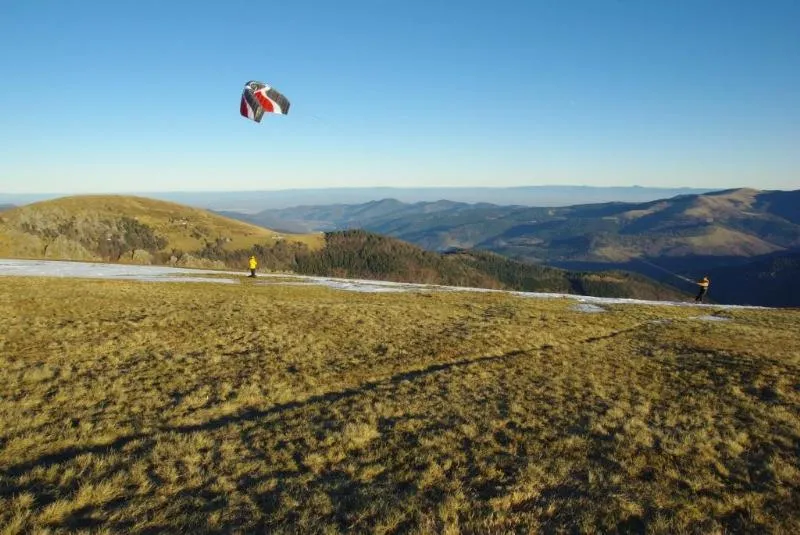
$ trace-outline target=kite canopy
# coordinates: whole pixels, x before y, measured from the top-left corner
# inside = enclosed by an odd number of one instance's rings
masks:
[[[276,90],[267,85],[262,82],[256,81],[249,81],[245,86],[242,95],[240,106],[240,112],[242,116],[250,119],[256,122],[260,122],[265,112],[286,115],[288,114],[290,103],[287,98]]]

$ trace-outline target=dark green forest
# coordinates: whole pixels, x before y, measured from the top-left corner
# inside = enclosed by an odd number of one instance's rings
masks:
[[[310,275],[484,288],[662,300],[689,299],[687,294],[639,275],[617,271],[601,272],[578,272],[515,261],[487,251],[463,251],[456,254],[444,254],[428,251],[404,241],[361,230],[328,231],[325,235],[325,245],[321,250],[311,251],[302,244],[282,242],[270,247],[262,246],[231,251],[224,249],[221,243],[208,245],[203,250],[190,253],[211,260],[220,260],[233,269],[244,269],[250,255],[255,255],[259,260],[261,268]]]

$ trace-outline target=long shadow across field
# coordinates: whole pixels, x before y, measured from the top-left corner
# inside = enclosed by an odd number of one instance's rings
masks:
[[[176,433],[185,434],[203,431],[213,431],[227,426],[302,408],[320,403],[331,403],[403,382],[416,380],[432,374],[461,367],[519,356],[528,351],[516,350],[504,354],[467,359],[432,365],[422,369],[403,372],[385,379],[365,382],[357,387],[317,395],[298,401],[293,401],[273,406],[267,409],[248,409],[233,415],[228,415],[213,419],[203,423],[170,427],[161,427],[149,433],[140,433],[123,436],[109,443],[82,447],[70,447],[57,452],[44,455],[36,459],[14,465],[0,471],[3,477],[15,477],[38,467],[47,467],[51,465],[70,461],[84,454],[106,454],[116,451],[120,451],[133,442],[145,439],[148,443],[127,453],[140,454],[155,441],[150,437],[159,433]],[[1,490],[0,494],[8,494]]]
[[[282,471],[240,474],[229,482],[237,489],[230,494],[207,482],[179,490],[169,501],[193,503],[192,517],[182,516],[184,509],[175,507],[177,525],[199,534],[214,531],[202,522],[224,509],[228,533],[239,528],[261,532],[278,531],[287,525],[304,525],[315,506],[313,499],[300,508],[285,506],[298,496],[309,497],[328,496],[329,510],[315,512],[343,532],[370,532],[364,520],[376,518],[372,505],[379,499],[387,510],[404,510],[412,502],[422,508],[444,501],[444,486],[417,486],[414,481],[397,479],[398,468],[387,463],[387,470],[365,481],[335,464],[321,473],[308,466],[303,456],[311,451],[300,446],[294,453],[296,466]],[[151,432],[123,436],[110,443],[69,448],[0,470],[0,497],[27,492],[36,495],[37,507],[43,508],[77,489],[41,486],[35,477],[20,477],[21,485],[12,479],[36,469],[76,460],[80,455],[117,453],[126,458],[147,455],[164,435],[213,431],[238,424],[246,424],[238,432],[252,462],[267,459],[274,454],[264,451],[260,433],[271,434],[285,425],[308,425],[319,430],[321,421],[338,414],[337,402],[359,403],[358,397],[370,393],[375,399],[404,392],[403,383],[419,381],[436,374],[551,350],[546,345],[499,354],[443,362],[368,381],[355,386],[273,406],[265,409],[251,408],[196,424],[158,427]],[[575,507],[590,499],[613,510],[613,496],[623,491],[608,481],[593,490],[589,484],[590,469],[580,466],[536,495],[511,505],[510,511],[518,516],[539,515],[543,533],[568,532],[575,527]],[[504,452],[502,446],[521,430],[512,421],[494,431],[495,449],[486,455],[467,439],[460,450],[469,469],[462,473],[464,487],[473,492],[481,514],[491,515],[490,500],[504,496],[530,461],[523,442],[518,452]],[[575,435],[589,438],[585,454],[591,467],[604,473],[622,472],[612,434],[597,434],[591,427],[592,418],[604,413],[611,407],[596,398],[579,401],[580,418],[553,420],[551,427],[564,431],[558,437]],[[730,473],[717,472],[717,483],[741,493],[768,489],[772,484],[766,469],[773,455],[788,459],[797,444],[789,434],[780,443],[751,443],[752,451],[730,466]],[[153,533],[174,529],[175,525],[139,525],[131,520],[113,520],[112,511],[130,506],[129,501],[147,503],[159,493],[124,496],[114,501],[75,510],[58,525],[70,528],[105,527],[114,531]],[[750,385],[761,375],[754,362],[712,353],[700,354],[689,346],[678,352],[679,356],[659,363],[660,369],[692,370],[691,376],[725,367],[746,375],[742,382]],[[658,509],[645,500],[639,512],[619,518],[615,532],[644,533],[648,524],[658,515],[673,515],[673,509]],[[743,509],[718,520],[723,526],[741,532],[758,528]],[[572,342],[572,347],[615,339],[627,333],[639,331],[650,321]],[[390,417],[377,422],[379,437],[398,436],[402,446],[414,447],[414,437],[405,442]],[[261,514],[236,516],[237,504],[230,496],[247,497]],[[677,477],[672,493],[693,500],[697,493]],[[307,421],[301,410],[321,404],[319,420]],[[651,468],[637,476],[643,489],[655,475]],[[408,517],[395,527],[398,531],[414,529],[414,517]],[[487,478],[478,467],[489,459],[496,474]],[[425,422],[426,435],[439,434],[438,422]],[[549,507],[556,511],[551,517],[541,516]],[[499,398],[501,415],[509,410]],[[540,439],[548,443],[556,437],[548,435]],[[656,439],[652,447],[657,453],[661,447]],[[405,468],[408,459],[394,460]],[[156,487],[162,485],[157,476],[152,476]],[[700,491],[716,493],[716,487]],[[706,498],[723,499],[711,494]],[[412,461],[409,470],[417,470]]]
[[[51,465],[70,461],[84,454],[106,454],[120,451],[133,442],[144,440],[144,444],[127,453],[132,454],[140,454],[154,444],[153,435],[160,433],[173,433],[186,434],[201,431],[213,431],[227,426],[306,407],[321,403],[330,403],[356,396],[382,388],[394,386],[406,381],[414,381],[430,375],[467,366],[517,357],[537,351],[548,351],[552,346],[544,345],[536,348],[515,350],[503,354],[464,359],[431,365],[421,369],[402,372],[387,378],[364,382],[359,386],[312,396],[305,399],[275,405],[267,409],[259,409],[251,408],[233,415],[228,415],[213,419],[203,423],[170,427],[160,427],[149,433],[138,433],[120,437],[109,443],[88,446],[67,448],[57,452],[47,454],[33,460],[13,465],[1,470],[0,474],[5,478],[18,476],[37,467],[47,467]],[[613,331],[605,335],[590,337],[576,342],[576,344],[591,343],[616,337],[640,329],[642,323],[626,329]],[[0,495],[7,495],[9,491],[0,487]]]

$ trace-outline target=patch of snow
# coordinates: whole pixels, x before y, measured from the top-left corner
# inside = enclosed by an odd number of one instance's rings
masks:
[[[578,303],[573,307],[575,310],[587,313],[599,313],[606,312],[606,309],[590,303]]]
[[[236,283],[234,279],[211,277],[202,277],[202,270],[164,266],[135,265],[43,260],[10,260],[0,259],[0,276],[24,276],[70,278],[119,279],[152,282],[199,282]],[[214,275],[233,272],[207,272]]]
[[[258,282],[254,284],[261,286],[308,286],[313,284],[307,281],[287,281],[283,281],[271,282]]]
[[[29,276],[135,280],[139,281],[236,283],[238,279],[217,278],[208,275],[232,275],[242,278],[246,276],[246,270],[237,271],[207,270],[162,266],[114,264],[49,260],[32,260],[0,259],[0,276]],[[682,302],[638,300],[627,298],[610,298],[558,293],[512,291],[481,288],[359,279],[351,279],[291,274],[292,281],[287,281],[285,273],[258,273],[260,279],[275,278],[276,282],[265,282],[265,284],[277,284],[292,285],[312,283],[347,291],[370,292],[397,292],[420,291],[498,293],[526,298],[549,299],[567,299],[579,301],[585,312],[590,305],[608,305],[625,304],[693,307],[723,309],[763,309],[768,308],[745,305],[698,304],[692,301]]]
[[[406,292],[411,289],[400,286],[377,284],[372,284],[361,282],[346,282],[331,280],[318,281],[323,285],[331,288],[350,291],[374,293],[377,292]]]
[[[727,321],[731,321],[731,318],[729,318],[721,316],[707,315],[702,315],[704,316],[698,316],[693,318],[693,319],[697,319],[702,321],[723,322]]]
[[[144,277],[139,276],[135,277],[116,277],[120,279],[135,280],[141,282],[202,282],[211,283],[234,284],[238,284],[239,281],[232,279],[212,277],[200,277],[178,276],[158,276]]]
[[[523,297],[548,298],[563,298],[579,300],[583,302],[589,302],[608,305],[621,304],[651,305],[666,306],[692,307],[722,309],[769,309],[769,307],[746,305],[699,304],[692,301],[681,302],[679,301],[666,301],[644,300],[629,298],[615,298],[556,293],[543,293],[533,292],[511,291],[506,293]]]

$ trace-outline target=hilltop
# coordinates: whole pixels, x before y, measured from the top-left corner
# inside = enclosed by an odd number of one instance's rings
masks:
[[[34,203],[0,213],[0,256],[24,258],[45,258],[75,260],[104,260],[141,263],[159,263],[176,262],[188,265],[223,266],[227,264],[209,256],[225,251],[228,260],[237,260],[240,267],[248,254],[257,248],[272,250],[289,248],[312,249],[321,244],[321,236],[305,234],[288,235],[247,223],[223,217],[208,211],[158,200],[132,196],[104,195],[88,195],[67,197]]]

